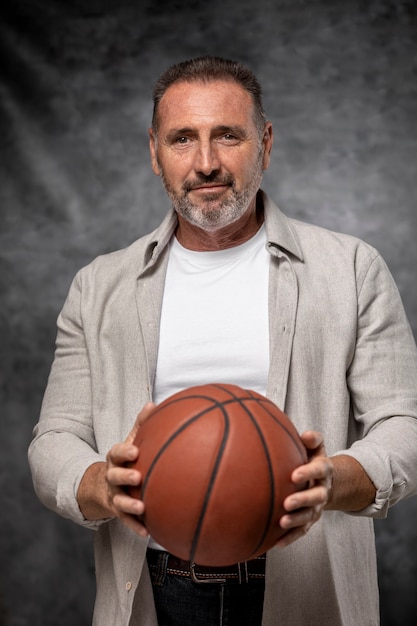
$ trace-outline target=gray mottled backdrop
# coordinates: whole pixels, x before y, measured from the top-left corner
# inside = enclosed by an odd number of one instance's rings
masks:
[[[0,10],[0,292],[1,392],[0,437],[0,623],[10,626],[87,626],[90,622],[94,590],[91,534],[43,509],[34,497],[25,454],[36,421],[54,349],[55,321],[75,270],[98,254],[126,245],[158,223],[168,206],[158,180],[151,173],[147,150],[147,132],[151,111],[150,95],[153,79],[171,63],[208,52],[239,59],[255,70],[264,86],[266,108],[276,130],[274,159],[263,184],[284,210],[292,216],[360,236],[380,249],[398,282],[413,329],[417,332],[417,213],[416,208],[417,150],[417,13],[415,0],[235,0],[154,1],[96,0],[3,0]],[[417,609],[417,500],[412,499],[397,506],[386,521],[376,523],[383,625],[412,625]]]

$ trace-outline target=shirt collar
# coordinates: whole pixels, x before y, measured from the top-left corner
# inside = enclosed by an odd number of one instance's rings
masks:
[[[284,215],[263,190],[259,190],[259,199],[263,202],[265,223],[268,241],[267,245],[270,252],[275,255],[275,250],[284,250],[302,261],[303,257],[299,243],[298,238],[289,218]],[[175,230],[177,223],[177,219],[175,211],[171,208],[158,228],[148,235],[148,240],[145,251],[143,272],[153,266],[157,261],[160,255],[166,248]]]

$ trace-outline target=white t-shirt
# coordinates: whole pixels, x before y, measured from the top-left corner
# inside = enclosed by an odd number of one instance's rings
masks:
[[[194,251],[184,248],[175,237],[171,242],[161,316],[159,347],[154,393],[154,401],[158,403],[174,393],[193,385],[219,382],[234,384],[265,394],[269,364],[268,289],[269,269],[269,255],[266,249],[266,232],[264,225],[248,242],[221,251],[205,252]]]

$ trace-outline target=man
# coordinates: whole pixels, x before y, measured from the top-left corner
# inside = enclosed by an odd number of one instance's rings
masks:
[[[122,251],[101,257],[77,274],[58,322],[57,350],[30,453],[35,488],[42,501],[55,511],[97,531],[95,538],[97,589],[94,623],[98,626],[133,625],[142,626],[235,624],[240,625],[370,626],[378,624],[378,595],[372,517],[383,517],[397,500],[416,493],[417,429],[417,356],[414,341],[392,278],[377,251],[361,241],[286,218],[259,188],[263,171],[268,167],[273,140],[272,125],[265,120],[258,82],[250,71],[234,62],[206,56],[171,67],[155,86],[153,124],[149,132],[152,169],[162,180],[173,207],[159,228]],[[141,453],[132,443],[136,431],[156,403],[182,388],[217,381],[239,384],[264,393],[288,413],[302,436],[310,461],[293,472],[292,482],[311,486],[287,498],[280,524],[288,532],[265,557],[228,570],[228,583],[192,581],[189,564],[181,563],[154,542],[139,520],[144,504],[128,496],[126,486],[140,484],[141,475],[125,465]],[[222,578],[221,568],[215,568],[214,578]]]

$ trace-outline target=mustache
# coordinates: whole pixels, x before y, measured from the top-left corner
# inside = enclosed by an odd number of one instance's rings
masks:
[[[227,185],[233,187],[235,182],[232,175],[219,176],[217,172],[214,172],[208,175],[201,174],[195,179],[191,181],[186,181],[183,185],[183,191],[188,192],[199,187],[203,184],[214,183],[214,184]]]

